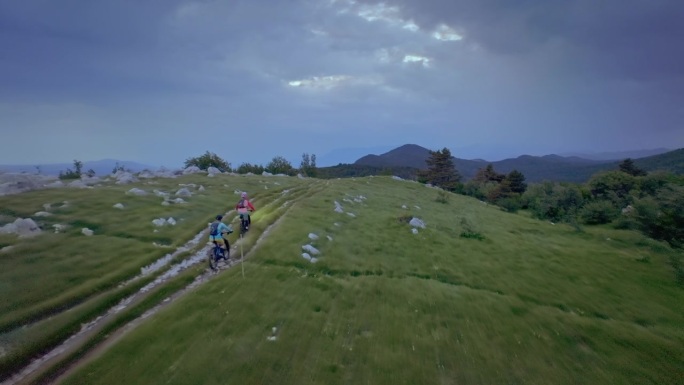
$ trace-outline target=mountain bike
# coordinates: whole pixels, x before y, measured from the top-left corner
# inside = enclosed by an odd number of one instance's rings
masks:
[[[226,250],[217,243],[213,241],[214,245],[210,251],[210,254],[208,258],[209,262],[209,267],[213,270],[218,270],[218,263],[222,258],[227,264],[229,260],[230,249],[230,245],[227,239],[223,238],[226,245]]]
[[[249,229],[250,222],[251,222],[250,218],[250,214],[241,214],[239,215],[240,221],[240,234],[241,236],[245,234]]]

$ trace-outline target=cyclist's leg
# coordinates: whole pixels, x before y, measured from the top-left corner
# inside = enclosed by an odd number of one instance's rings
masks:
[[[224,253],[224,257],[227,261],[229,259],[230,255],[230,244],[228,240],[224,237],[222,237],[222,238],[224,245],[225,250]]]

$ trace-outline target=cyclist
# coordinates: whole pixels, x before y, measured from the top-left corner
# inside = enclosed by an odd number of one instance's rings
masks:
[[[215,221],[211,224],[210,228],[210,232],[209,239],[216,247],[220,247],[226,250],[224,255],[226,260],[228,260],[229,256],[230,245],[228,240],[223,236],[233,232],[232,227],[222,222],[223,216],[218,214]]]
[[[235,208],[238,213],[241,219],[246,215],[247,220],[247,224],[245,230],[248,230],[251,223],[251,219],[250,212],[255,210],[254,206],[249,200],[246,192],[241,192],[241,198],[236,205]]]

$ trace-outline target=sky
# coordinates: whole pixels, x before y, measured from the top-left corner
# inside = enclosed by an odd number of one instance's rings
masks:
[[[236,166],[246,162],[266,165],[274,156],[283,156],[298,167],[303,153],[316,154],[320,161],[330,154],[371,152],[411,143],[435,150],[446,147],[458,158],[496,160],[526,154],[579,153],[684,147],[684,2],[680,0],[387,0],[190,1],[172,0],[24,0],[0,2],[0,164],[34,164],[111,158],[179,168],[187,158],[211,151]]]

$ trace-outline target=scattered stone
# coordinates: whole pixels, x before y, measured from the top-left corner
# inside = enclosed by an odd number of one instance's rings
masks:
[[[198,191],[203,192],[206,190],[204,186],[200,185],[200,188],[199,186]]]
[[[177,198],[172,201],[177,204],[183,204],[187,202],[181,198]]]
[[[173,217],[169,217],[166,221],[166,223],[170,225],[175,226],[177,222],[176,221]]]
[[[200,173],[201,172],[200,168],[196,166],[191,166],[189,167],[188,167],[182,171],[182,174],[187,175],[185,174],[189,174]]]
[[[267,340],[272,342],[275,341],[276,341],[277,337],[275,336],[271,336],[267,337]]]
[[[223,173],[217,168],[212,166],[210,167],[209,167],[207,171],[209,175],[209,176],[213,176],[215,174],[219,174]]]
[[[311,257],[310,262],[312,263],[316,263],[318,260],[319,259],[315,257]]]
[[[113,205],[113,207],[119,209],[123,209],[124,207],[125,206],[121,203],[116,203],[118,204]]]
[[[152,192],[157,196],[162,197],[166,197],[170,196],[170,194],[166,192],[164,192],[156,189]]]
[[[334,226],[339,227],[341,226],[341,224],[336,222],[335,221]]]
[[[156,226],[161,227],[159,226],[164,226],[166,224],[166,220],[163,218],[160,218],[152,220],[152,223]]]
[[[421,209],[419,206],[415,205],[414,206],[415,208],[419,210]]]
[[[92,236],[94,234],[93,230],[86,228],[82,228],[82,234],[86,236]]]
[[[306,179],[306,177],[301,174],[297,174],[297,177],[300,179]]]
[[[64,187],[64,183],[61,181],[57,180],[57,181],[52,182],[45,185],[45,187],[50,188],[57,188]],[[2,195],[1,193],[0,195]]]
[[[631,205],[629,205],[627,206],[621,210],[622,215],[627,215],[631,214],[634,210],[633,206]]]
[[[116,180],[118,181],[114,182],[119,185],[128,184],[133,183],[138,181],[138,179],[132,174],[128,172],[119,170],[114,174],[113,175]]]
[[[192,193],[186,188],[180,188],[175,194],[176,196],[185,197],[191,197],[192,195]]]
[[[81,188],[86,188],[88,187],[83,181],[79,180],[74,180],[68,184],[68,187]]]
[[[333,241],[333,238],[332,237],[328,235],[329,236],[326,236],[329,241]]]
[[[409,224],[414,227],[419,227],[424,229],[426,227],[424,222],[423,221],[415,217],[410,220]]]
[[[67,229],[68,226],[63,224],[55,224],[52,226],[54,229],[54,233],[60,233]]]
[[[164,201],[160,204],[163,206],[168,206],[171,204],[167,201]],[[180,199],[179,197],[178,199]]]
[[[392,176],[392,179],[402,181],[403,179],[403,178],[396,176]]]
[[[148,194],[146,191],[145,191],[141,189],[137,188],[132,188],[125,193],[129,195],[144,196]]]
[[[353,213],[349,212],[347,212],[347,215],[351,217],[355,217],[357,216]]]
[[[18,218],[13,222],[0,227],[0,233],[11,234],[16,234],[20,237],[30,237],[41,234],[41,230],[37,224],[33,220],[29,218]]]
[[[302,250],[303,249],[314,255],[318,255],[320,252],[320,251],[310,244],[309,244],[302,246]]]
[[[47,217],[52,215],[51,213],[44,211],[39,211],[34,214],[34,216],[39,217]]]
[[[314,240],[318,239],[319,237],[319,236],[313,233],[309,233],[308,235],[309,239]]]
[[[14,246],[12,245],[8,246],[5,247],[1,248],[0,249],[0,254],[2,253],[9,252],[10,250],[14,248]],[[1,357],[2,357],[1,353],[0,356]]]
[[[336,201],[334,202],[335,206],[335,207],[334,211],[339,213],[343,213],[344,211],[340,203]]]
[[[402,209],[407,209],[409,208],[405,205],[402,205]]]
[[[16,194],[39,189],[47,187],[53,183],[59,182],[56,177],[52,176],[14,173],[5,173],[7,174],[0,173],[0,196],[7,195]],[[49,186],[52,187],[61,187],[63,184],[59,186]]]
[[[418,232],[417,227],[416,229],[415,227],[411,229],[412,233],[414,234],[418,234]]]
[[[305,259],[310,261],[312,257],[311,256],[310,254],[306,253],[302,253],[302,257]]]
[[[49,211],[51,208],[51,204],[49,203],[45,203],[47,204],[43,204],[43,207],[45,211]]]

